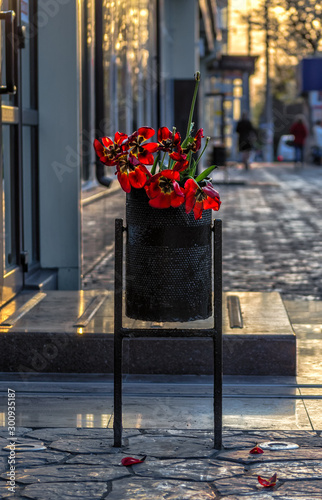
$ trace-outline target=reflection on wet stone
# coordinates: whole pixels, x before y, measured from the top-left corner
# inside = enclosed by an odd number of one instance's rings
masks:
[[[213,439],[196,439],[184,437],[167,437],[159,436],[144,435],[136,437],[129,438],[129,445],[125,447],[123,451],[129,452],[129,454],[146,455],[153,457],[166,458],[176,457],[181,458],[188,458],[193,457],[197,458],[202,457],[211,457],[215,452],[213,445]]]
[[[321,481],[301,481],[300,486],[298,482],[286,482],[282,484],[278,489],[276,496],[276,498],[282,498],[284,497],[288,499],[293,498],[297,500],[312,500],[321,498]]]
[[[255,464],[251,466],[251,474],[257,476],[258,474],[264,477],[268,477],[278,470],[278,477],[280,480],[303,479],[322,479],[322,462],[317,460],[317,461],[312,460],[310,461],[284,462],[273,462],[266,464]]]
[[[216,490],[219,494],[223,496],[232,495],[236,495],[238,499],[242,498],[244,499],[244,495],[257,493],[259,489],[259,484],[257,478],[253,477],[243,476],[245,477],[234,477],[215,480],[213,484],[214,484]]]
[[[50,448],[58,450],[70,452],[75,453],[116,453],[119,451],[112,447],[113,443],[113,439],[104,438],[98,439],[62,439],[55,441],[50,444]]]
[[[150,499],[157,500],[177,500],[181,499],[188,500],[215,500],[217,496],[209,484],[200,484],[196,483],[171,480],[152,480],[140,478],[130,478],[132,479],[121,480],[114,483],[112,492],[108,496],[108,500],[146,500]]]
[[[244,467],[242,466],[231,464],[221,464],[217,462],[208,460],[168,460],[159,460],[148,459],[142,464],[138,464],[134,470],[135,474],[146,477],[153,477],[179,479],[203,482],[213,481],[221,477],[229,477],[244,473]]]

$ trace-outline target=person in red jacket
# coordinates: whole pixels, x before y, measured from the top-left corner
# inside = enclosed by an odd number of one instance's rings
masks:
[[[303,164],[304,156],[304,149],[305,141],[308,135],[308,130],[306,126],[302,117],[298,116],[290,128],[290,132],[294,137],[295,158],[295,162],[299,162]]]

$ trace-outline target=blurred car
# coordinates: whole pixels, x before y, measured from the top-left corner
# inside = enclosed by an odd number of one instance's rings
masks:
[[[291,144],[294,140],[294,136],[290,134],[288,135],[282,135],[279,141],[277,149],[277,160],[280,161],[294,161],[295,159],[295,152],[294,148]]]

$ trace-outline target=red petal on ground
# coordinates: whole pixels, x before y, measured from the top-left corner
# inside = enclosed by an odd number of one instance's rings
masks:
[[[262,454],[265,452],[257,445],[248,452],[251,454]]]
[[[141,459],[136,459],[132,457],[126,457],[121,460],[122,465],[127,466],[129,466],[140,463],[143,463],[146,457],[144,457]]]
[[[262,486],[267,487],[271,487],[276,485],[277,479],[277,474],[275,473],[269,480],[265,479],[260,476],[258,476],[258,481]]]

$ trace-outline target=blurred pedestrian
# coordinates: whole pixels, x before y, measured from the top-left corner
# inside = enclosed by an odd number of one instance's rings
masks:
[[[301,115],[298,115],[292,125],[291,124],[290,132],[294,137],[293,145],[295,150],[295,163],[300,162],[303,166],[304,158],[304,147],[306,139],[308,135],[308,130],[305,124],[304,119]]]
[[[244,165],[247,171],[249,167],[249,159],[251,151],[253,148],[254,143],[257,136],[256,130],[249,119],[247,112],[243,112],[241,118],[237,124],[236,131],[239,135],[239,151],[242,156],[242,161]]]
[[[312,151],[315,162],[319,165],[321,165],[322,163],[322,122],[321,120],[317,120],[314,125],[312,130],[313,132],[313,142],[312,147],[313,145]]]

